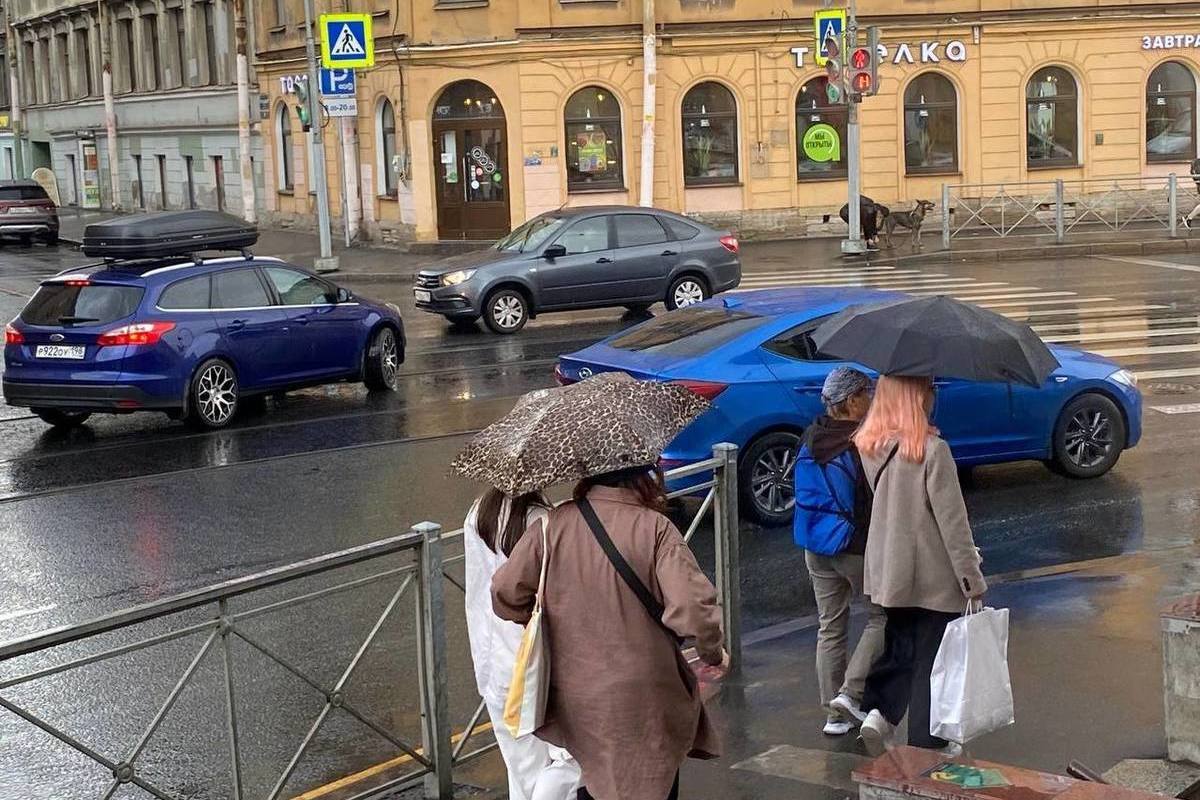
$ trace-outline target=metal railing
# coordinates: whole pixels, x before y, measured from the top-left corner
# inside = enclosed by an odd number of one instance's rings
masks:
[[[1014,183],[942,185],[942,245],[950,250],[954,240],[985,237],[1007,238],[1016,235],[1053,235],[1055,243],[1062,244],[1068,234],[1078,230],[1121,232],[1135,226],[1139,228],[1165,228],[1173,238],[1177,234],[1181,189],[1177,176],[1173,173],[1165,177],[1130,177]]]
[[[397,755],[386,772],[375,764],[373,783],[352,796],[356,800],[423,783],[427,798],[452,798],[454,769],[496,748],[494,740],[467,748],[485,729],[486,705],[471,699],[472,714],[462,726],[453,725],[445,589],[447,583],[465,592],[465,582],[449,572],[465,560],[462,554],[445,558],[444,547],[462,535],[426,521],[402,535],[260,572],[76,624],[59,627],[0,644],[0,708],[67,749],[76,761],[98,765],[110,775],[102,792],[73,795],[112,798],[129,785],[162,800],[181,800],[186,795],[167,780],[142,768],[148,748],[187,693],[215,664],[220,701],[209,722],[220,727],[226,783],[200,795],[275,800],[300,794],[292,785],[302,764],[312,761],[313,745],[333,713],[345,713],[374,734]],[[93,736],[68,732],[68,725],[13,698],[14,692],[96,665],[121,665],[118,660],[150,650],[182,649],[186,655],[171,688],[130,745],[85,742]],[[711,459],[667,473],[670,479],[693,481],[671,495],[703,497],[684,534],[689,543],[712,511],[716,580],[729,652],[736,668],[741,651],[736,447],[717,445]],[[245,695],[245,677],[258,674],[248,654],[275,666],[321,698],[321,707],[304,735],[280,768],[253,764],[260,788],[249,786],[244,721],[264,708]],[[370,652],[390,631],[407,596],[413,600],[419,713],[381,714],[351,695],[351,684]],[[331,607],[337,597],[372,587],[386,599],[365,636],[358,639],[334,678],[323,677],[300,657],[317,646],[311,625],[254,627],[288,612],[310,614],[317,602]],[[281,633],[301,636],[298,655],[273,642]],[[385,686],[402,686],[406,675],[398,670],[381,678]],[[396,719],[415,721],[417,731],[403,730]],[[331,585],[308,586],[315,578],[335,578]],[[105,707],[113,716],[126,716],[129,708]],[[36,753],[22,753],[19,762],[28,763]],[[478,699],[471,674],[469,695]],[[214,751],[189,756],[216,758]],[[116,645],[106,641],[113,637],[128,639]],[[308,764],[318,774],[331,770]],[[162,629],[144,636],[146,627]],[[356,781],[342,779],[343,789]]]

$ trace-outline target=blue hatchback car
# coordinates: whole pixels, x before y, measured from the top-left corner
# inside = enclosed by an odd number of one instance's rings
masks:
[[[398,307],[359,298],[316,275],[273,258],[248,255],[207,259],[180,257],[106,262],[73,270],[44,281],[16,320],[6,326],[3,392],[8,405],[26,407],[54,426],[78,426],[94,412],[123,413],[155,409],[205,428],[225,427],[247,398],[308,386],[345,381],[362,381],[371,390],[394,391],[405,345],[404,330]]]
[[[829,316],[851,305],[904,296],[897,293],[861,289],[809,288],[740,293],[665,314],[590,347],[561,358],[556,371],[559,383],[571,383],[603,371],[622,370],[642,379],[674,381],[713,401],[713,408],[682,432],[664,453],[664,466],[672,467],[709,458],[713,445],[724,440],[740,446],[741,509],[764,524],[783,525],[790,519],[794,503],[792,469],[804,427],[821,411],[820,391],[826,375],[840,363],[815,349],[810,334]],[[1079,478],[1096,477],[1113,468],[1123,450],[1137,444],[1141,434],[1142,400],[1133,375],[1108,359],[1069,347],[1051,346],[1061,365],[1039,389],[1015,385],[939,379],[935,421],[961,466],[1036,459],[1065,474]]]

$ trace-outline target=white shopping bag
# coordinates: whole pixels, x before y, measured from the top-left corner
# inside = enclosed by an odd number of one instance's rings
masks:
[[[962,744],[1014,723],[1014,708],[1007,656],[1009,610],[986,608],[977,612],[969,612],[948,625],[934,663],[931,679],[930,735]]]
[[[550,660],[543,628],[543,607],[548,555],[548,539],[546,531],[546,521],[542,519],[543,556],[535,606],[516,654],[514,669],[504,709],[504,725],[515,739],[532,733],[543,724],[548,691],[550,672]]]

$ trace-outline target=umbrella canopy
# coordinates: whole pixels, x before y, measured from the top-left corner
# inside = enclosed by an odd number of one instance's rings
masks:
[[[828,356],[853,361],[889,375],[943,377],[979,381],[1016,382],[1039,388],[1060,363],[1030,327],[974,305],[943,296],[917,298],[909,298],[847,308],[822,324],[811,336],[816,347]]]
[[[711,404],[680,385],[635,380],[624,373],[604,373],[567,387],[532,392],[522,397],[508,415],[477,434],[451,464],[457,474],[494,486],[513,496],[559,483],[656,462],[668,443]]]

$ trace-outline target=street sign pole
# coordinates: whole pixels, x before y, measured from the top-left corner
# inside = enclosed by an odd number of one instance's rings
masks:
[[[306,36],[305,40],[309,87],[308,98],[312,128],[313,165],[318,211],[318,223],[320,246],[320,257],[314,261],[314,269],[318,272],[332,272],[338,270],[338,259],[332,255],[329,200],[325,164],[324,141],[319,87],[320,83],[313,29],[313,0],[305,0],[304,4]]]
[[[861,180],[861,163],[860,159],[861,137],[859,103],[852,91],[847,99],[848,107],[847,140],[848,180],[848,221],[849,229],[848,238],[841,243],[842,254],[853,255],[866,253],[867,245],[862,235],[860,212]],[[852,53],[857,46],[856,0],[850,0],[844,49],[847,55]]]

